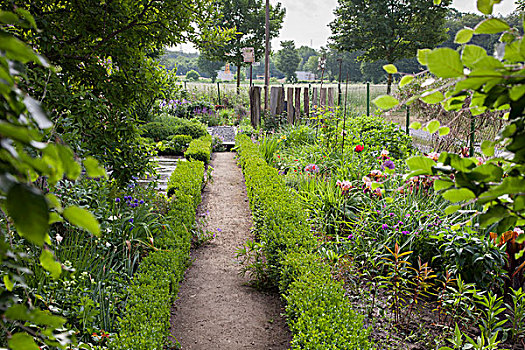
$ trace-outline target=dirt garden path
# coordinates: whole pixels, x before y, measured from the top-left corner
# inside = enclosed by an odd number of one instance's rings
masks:
[[[192,252],[193,263],[186,273],[185,278],[181,285],[179,297],[172,310],[171,325],[171,333],[181,344],[183,350],[196,349],[232,349],[277,350],[289,348],[290,335],[284,319],[281,315],[284,311],[278,295],[260,292],[246,285],[247,280],[238,274],[240,267],[235,258],[236,250],[249,238],[252,221],[242,173],[234,158],[235,153],[215,153],[212,161],[214,182],[208,185],[203,194],[203,202],[199,209],[200,214],[208,212],[208,230],[217,232],[217,237],[210,243]]]

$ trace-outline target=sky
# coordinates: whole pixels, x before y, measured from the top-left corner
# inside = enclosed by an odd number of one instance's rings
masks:
[[[270,0],[271,4],[279,1],[286,9],[286,14],[280,36],[272,41],[272,50],[278,50],[280,47],[280,41],[289,40],[294,40],[297,48],[304,45],[318,49],[326,44],[331,32],[328,25],[334,18],[333,12],[337,5],[337,0]],[[476,0],[453,0],[452,7],[462,12],[469,12],[478,13],[476,6]],[[501,4],[494,5],[494,13],[497,14],[507,15],[515,9],[514,0],[503,0]],[[195,51],[191,45],[182,45],[182,50],[186,52]]]

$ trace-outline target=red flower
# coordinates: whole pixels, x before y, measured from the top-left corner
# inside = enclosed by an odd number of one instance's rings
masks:
[[[358,153],[363,151],[364,150],[364,146],[362,145],[357,145],[354,150],[356,151],[354,152],[358,152]]]

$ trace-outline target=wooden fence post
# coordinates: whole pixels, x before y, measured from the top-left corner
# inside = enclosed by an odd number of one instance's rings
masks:
[[[260,124],[261,106],[261,87],[257,87],[253,86],[250,89],[250,112],[251,124],[253,128],[257,129]]]
[[[282,97],[283,91],[281,87],[271,87],[270,100],[270,107],[271,115],[274,117],[278,115],[282,114],[284,108],[283,103],[283,99]]]
[[[332,109],[334,108],[335,104],[335,88],[331,87],[329,87],[327,93],[327,101],[326,106]]]
[[[293,101],[294,103],[294,89],[293,87],[289,87],[287,90],[287,120],[289,124],[293,124],[294,112]]]
[[[318,105],[318,94],[319,96],[318,91],[319,89],[316,87],[313,88],[312,100],[312,104],[317,107]]]
[[[295,109],[294,124],[296,124],[299,122],[301,113],[301,89],[302,88],[298,87],[296,88],[295,89]]]
[[[309,88],[304,88],[304,113],[307,119],[308,118],[310,117],[310,107]]]
[[[321,88],[320,91],[320,97],[319,106],[322,107],[326,106],[327,94],[327,89],[325,88]]]

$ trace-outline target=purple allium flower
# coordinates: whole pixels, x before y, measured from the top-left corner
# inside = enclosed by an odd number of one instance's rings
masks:
[[[386,223],[381,226],[383,230],[385,230],[389,228],[389,227]]]
[[[393,161],[389,160],[387,160],[383,163],[382,168],[382,170],[386,170],[384,169],[387,168],[391,170],[395,169],[395,165]]]

